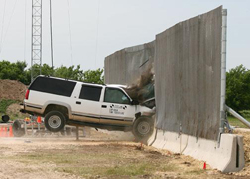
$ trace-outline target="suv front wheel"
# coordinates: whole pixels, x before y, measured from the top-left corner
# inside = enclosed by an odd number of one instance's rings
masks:
[[[154,128],[154,120],[150,117],[145,116],[141,116],[134,122],[132,131],[137,141],[141,141],[141,142],[145,141],[153,134]]]
[[[61,112],[57,111],[52,111],[48,113],[45,116],[44,123],[45,121],[45,126],[49,131],[53,132],[57,132],[61,131],[64,127],[66,122],[66,118],[65,117]]]

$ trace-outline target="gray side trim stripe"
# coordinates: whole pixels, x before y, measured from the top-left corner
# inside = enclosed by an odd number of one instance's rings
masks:
[[[134,120],[129,120],[119,119],[115,118],[117,119],[113,118],[109,118],[105,117],[100,116],[102,117],[94,116],[84,115],[80,114],[72,113],[72,115],[86,117],[94,118],[101,119],[113,120],[120,121],[126,121],[124,122],[128,121],[126,122],[131,122]]]
[[[88,117],[100,119],[100,117],[96,116],[85,115],[81,114],[72,113],[72,115],[86,117]]]
[[[38,109],[42,109],[42,107],[35,106],[31,105],[27,105],[25,106]]]

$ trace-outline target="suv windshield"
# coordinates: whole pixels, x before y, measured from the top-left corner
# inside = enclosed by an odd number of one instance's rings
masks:
[[[125,93],[119,89],[111,88],[106,88],[105,93],[104,102],[114,103],[125,104],[130,104],[130,100],[129,99]]]

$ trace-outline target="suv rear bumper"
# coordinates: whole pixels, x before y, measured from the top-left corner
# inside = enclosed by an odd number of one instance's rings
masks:
[[[21,103],[20,106],[20,112],[23,113],[27,113],[33,115],[35,114],[40,115],[42,114],[42,107],[35,105],[25,103]]]
[[[20,112],[22,113],[26,113],[24,104],[22,103],[20,103]]]

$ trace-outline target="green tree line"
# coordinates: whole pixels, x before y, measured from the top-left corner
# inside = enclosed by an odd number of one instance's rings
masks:
[[[233,109],[238,112],[242,114],[243,116],[250,117],[250,70],[246,68],[242,65],[241,65],[229,70],[226,75],[226,104]]]
[[[53,68],[47,64],[43,64],[41,68],[41,73],[42,75],[58,77],[68,79],[76,80],[90,83],[94,83],[103,84],[104,82],[103,69],[92,70],[82,71],[80,65],[67,67],[65,66],[61,66],[57,68]],[[20,61],[13,63],[3,60],[4,61],[0,61],[0,79],[4,79],[17,80],[27,85],[31,83],[31,68],[27,68],[27,64],[24,62]],[[36,76],[40,74],[40,67],[39,65],[35,65],[34,64],[33,69],[34,76]]]
[[[229,70],[226,75],[226,104],[230,107],[238,112],[243,113],[248,113],[244,116],[250,115],[249,111],[250,109],[250,70],[246,68],[242,65],[241,65]],[[44,63],[41,69],[43,75],[59,77],[67,79],[71,79],[85,82],[103,84],[104,82],[103,69],[92,70],[82,71],[80,65],[67,67],[65,66],[61,66],[54,69],[50,66]],[[27,64],[24,62],[17,61],[19,62],[12,63],[8,61],[0,61],[0,79],[6,79],[17,80],[27,85],[31,83],[31,69],[27,68]],[[39,66],[35,64],[34,69],[38,76]]]

